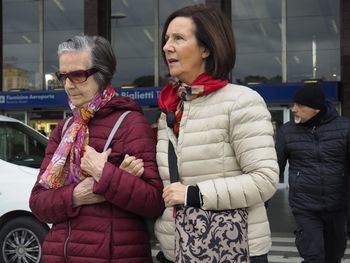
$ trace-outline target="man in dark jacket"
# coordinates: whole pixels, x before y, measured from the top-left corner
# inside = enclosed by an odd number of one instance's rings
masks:
[[[347,197],[348,185],[347,161],[350,155],[350,120],[344,117],[340,117],[335,109],[330,103],[326,102],[324,93],[318,84],[307,84],[297,90],[294,96],[294,104],[291,110],[294,115],[294,121],[290,121],[279,128],[276,138],[276,147],[281,174],[283,173],[288,159],[289,165],[289,203],[295,219],[297,227],[295,232],[296,238],[296,245],[300,255],[304,259],[303,263],[336,263],[341,262],[346,246]]]

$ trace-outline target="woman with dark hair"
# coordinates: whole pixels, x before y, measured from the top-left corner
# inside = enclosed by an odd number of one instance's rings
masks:
[[[34,214],[42,221],[53,224],[43,245],[42,262],[77,262],[102,263],[113,262],[136,263],[152,262],[150,242],[144,217],[155,217],[160,215],[165,207],[162,198],[163,186],[157,170],[155,149],[156,141],[154,134],[140,108],[134,101],[127,97],[115,96],[115,92],[110,83],[116,68],[116,60],[110,42],[99,36],[76,36],[58,45],[59,71],[55,74],[64,86],[73,115],[71,120],[64,120],[59,123],[51,135],[37,181],[31,193],[30,206]],[[109,144],[109,136],[116,126],[118,127]]]
[[[169,15],[164,25],[162,36],[163,57],[171,75],[175,80],[164,87],[160,93],[159,106],[162,111],[158,124],[157,163],[164,186],[163,195],[166,209],[155,225],[156,236],[160,243],[161,252],[157,258],[161,262],[267,262],[267,254],[271,245],[269,224],[264,204],[275,193],[278,183],[278,167],[274,145],[271,117],[264,101],[258,93],[244,86],[228,83],[228,76],[235,63],[235,48],[234,37],[230,21],[216,9],[203,5],[187,6]],[[234,220],[239,219],[233,226],[222,218],[233,215]],[[174,181],[174,171],[177,167],[179,179]],[[230,245],[228,249],[222,248],[224,240]],[[244,244],[248,238],[249,256]],[[225,233],[221,239],[216,233]]]

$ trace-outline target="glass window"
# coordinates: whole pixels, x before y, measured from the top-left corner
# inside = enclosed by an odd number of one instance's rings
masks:
[[[154,9],[152,0],[138,1],[112,0],[111,7],[111,42],[117,57],[117,71],[112,81],[113,86],[135,86],[135,82],[139,86],[152,86],[154,83],[154,56],[153,52],[154,36]]]
[[[7,80],[3,86],[3,91],[9,91],[17,88],[9,85],[15,83],[23,74],[28,81],[28,87],[18,87],[21,89],[38,89],[40,86],[38,71],[39,73],[39,36],[38,32],[39,28],[39,21],[38,17],[39,5],[39,1],[25,0],[2,0],[3,10],[2,14],[3,20],[3,79],[11,79],[12,81]]]
[[[274,139],[275,141],[276,132],[279,128],[281,126],[286,122],[285,117],[287,111],[288,114],[289,110],[289,109],[285,107],[269,107],[269,110],[271,114],[271,121],[273,126],[274,132]],[[279,183],[282,184],[286,183],[284,173],[282,173],[281,175],[280,173]]]
[[[28,113],[28,125],[29,125],[33,128],[41,133],[46,136],[49,137],[51,133],[61,119],[63,119],[63,113],[62,111],[42,110],[35,110]]]
[[[327,0],[294,0],[287,2],[287,77],[289,82],[298,82],[307,79],[318,79],[330,81],[340,81],[340,42],[339,11],[339,1]]]
[[[117,57],[117,72],[112,82],[113,86],[154,86],[154,74],[155,70],[154,59],[154,18],[157,14],[152,0],[138,1],[112,0],[111,10],[111,41]],[[161,27],[168,15],[175,10],[187,5],[205,3],[205,0],[174,0],[170,1],[159,1],[159,19],[160,25],[159,34],[161,34]],[[167,77],[167,68],[160,58],[160,85],[164,84]],[[159,49],[159,57],[161,57],[161,46]]]
[[[55,77],[54,72],[58,71],[58,63],[57,50],[58,44],[76,35],[80,35],[84,33],[84,0],[57,0],[53,1],[45,1],[44,24],[45,22],[44,33],[44,67],[45,89],[62,89],[62,86]]]
[[[232,76],[233,82],[244,83],[261,83],[282,82],[281,47],[281,2],[273,0],[232,0],[232,20],[236,43],[236,65],[233,71]]]
[[[37,1],[31,0],[3,0],[3,91],[18,90],[32,90],[49,89],[57,87],[53,72],[58,71],[58,64],[56,52],[58,44],[74,35],[84,33],[84,0],[74,0],[76,1],[64,0],[47,1],[41,0]],[[43,30],[44,28],[43,42],[41,39]]]
[[[26,117],[26,113],[24,111],[20,112],[9,111],[11,112],[7,112],[6,115],[7,116],[18,120],[24,123],[26,123],[27,118]]]
[[[163,24],[169,15],[176,10],[189,5],[201,4],[205,4],[206,1],[204,0],[169,0],[165,1],[159,1],[159,6],[160,12],[159,10],[160,20],[160,24],[163,25]]]
[[[13,122],[1,122],[0,129],[0,158],[5,161],[13,163],[18,165],[22,165],[31,167],[35,168],[39,168],[44,157],[45,150],[48,140],[30,128],[21,123]]]

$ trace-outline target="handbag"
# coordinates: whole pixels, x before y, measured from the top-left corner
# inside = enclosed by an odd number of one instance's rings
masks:
[[[248,222],[248,213],[246,208],[217,211],[209,210],[205,210],[195,207],[178,207],[176,208],[175,227],[175,262],[197,263],[222,263],[226,262],[245,263],[249,263],[249,254],[247,232]],[[171,183],[179,181],[179,177],[177,165],[177,158],[172,144],[169,140],[168,152],[168,156],[170,179]]]

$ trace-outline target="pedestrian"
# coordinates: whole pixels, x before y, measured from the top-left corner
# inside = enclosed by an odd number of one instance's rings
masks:
[[[46,133],[44,128],[41,128],[39,131],[42,135],[47,136],[47,133]]]
[[[350,119],[340,116],[330,102],[326,102],[324,93],[318,82],[304,85],[295,92],[293,99],[294,103],[291,110],[295,118],[277,129],[276,146],[280,171],[283,174],[287,160],[289,164],[289,203],[296,222],[295,241],[298,250],[305,263],[340,263],[346,247],[346,231],[348,179],[348,173],[350,150]]]
[[[165,207],[162,198],[163,185],[158,173],[156,161],[156,138],[139,105],[129,98],[116,95],[111,83],[116,67],[116,59],[111,44],[101,36],[76,36],[58,45],[59,70],[56,75],[63,85],[68,96],[68,102],[73,114],[72,120],[61,121],[51,134],[42,165],[30,198],[30,208],[41,221],[53,224],[43,244],[42,255],[42,262],[79,262],[97,263],[110,262],[139,263],[152,262],[150,242],[144,217],[155,217],[160,215]],[[111,142],[108,150],[103,150],[108,137],[116,123],[126,111],[130,111],[120,124]],[[64,131],[65,122],[70,122]]]
[[[186,6],[172,13],[165,21],[161,38],[163,51],[163,57],[171,76],[176,80],[164,86],[159,97],[159,106],[162,112],[158,122],[157,162],[164,186],[163,197],[167,208],[155,224],[155,231],[161,251],[156,257],[161,262],[267,262],[267,254],[271,245],[270,230],[264,202],[271,198],[275,192],[278,184],[278,167],[274,144],[271,117],[264,101],[258,93],[247,87],[228,83],[228,76],[235,64],[235,45],[231,22],[219,10],[205,5]],[[179,180],[171,179],[178,173]]]

